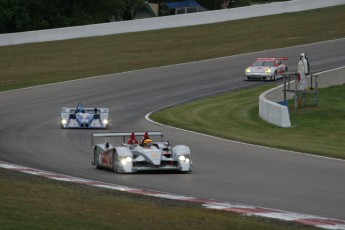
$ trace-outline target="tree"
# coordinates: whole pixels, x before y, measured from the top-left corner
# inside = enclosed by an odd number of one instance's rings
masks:
[[[140,2],[142,5],[142,0],[128,0],[126,1],[116,0],[46,0],[0,0],[0,33],[5,33],[54,28],[100,23],[108,22],[111,17],[121,18],[123,13],[127,10],[131,11]]]

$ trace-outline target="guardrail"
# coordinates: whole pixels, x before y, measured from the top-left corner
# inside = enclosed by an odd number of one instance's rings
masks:
[[[281,85],[262,93],[259,97],[259,116],[264,120],[268,122],[277,126],[287,128],[291,127],[291,124],[289,110],[287,106],[276,103],[284,100],[283,85]],[[341,67],[336,69],[335,69],[318,73],[318,88],[325,88],[330,86],[339,85],[345,84],[345,67]],[[294,94],[288,94],[286,98],[288,100],[293,98]],[[311,85],[310,78],[308,76],[308,85]],[[295,84],[295,81],[290,84]]]
[[[292,1],[272,3],[266,4],[212,11],[189,14],[177,15],[133,20],[129,21],[113,22],[82,26],[68,27],[56,29],[42,30],[23,32],[18,33],[0,34],[0,46],[13,45],[26,43],[30,43],[51,41],[71,39],[86,37],[99,36],[124,33],[144,31],[160,29],[180,27],[204,24],[214,23],[241,19],[285,13],[309,10],[345,4],[345,0],[292,0]]]

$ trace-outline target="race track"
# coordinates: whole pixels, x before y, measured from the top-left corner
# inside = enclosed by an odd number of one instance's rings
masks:
[[[328,42],[241,55],[199,62],[141,70],[25,89],[1,93],[0,160],[48,171],[140,188],[213,199],[229,202],[247,204],[345,220],[345,161],[325,158],[222,140],[162,126],[148,122],[144,117],[148,113],[169,105],[210,95],[268,83],[260,82],[245,82],[242,77],[244,68],[258,57],[283,56],[288,58],[289,71],[296,71],[299,53],[306,52],[310,59],[313,73],[345,65],[345,39]],[[59,128],[59,116],[61,107],[74,106],[81,101],[85,106],[110,107],[111,127],[109,131],[131,131],[162,130],[166,138],[174,144],[186,144],[191,147],[194,166],[193,174],[150,173],[129,175],[120,175],[104,170],[96,170],[91,164],[93,156],[90,137],[92,132],[102,132],[91,130],[63,130]]]

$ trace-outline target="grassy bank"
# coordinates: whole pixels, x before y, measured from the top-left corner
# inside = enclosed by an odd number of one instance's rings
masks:
[[[284,229],[311,229],[301,225],[277,221],[270,219],[245,217],[220,211],[203,209],[200,205],[186,202],[181,202],[135,195],[130,195],[124,192],[113,191],[105,189],[94,188],[90,186],[54,181],[48,179],[16,172],[0,169],[0,201],[1,205],[0,212],[0,229],[79,229],[117,229],[130,230],[141,229],[145,230],[160,229],[172,230],[179,229],[198,229],[202,230],[239,229],[257,230]]]
[[[345,159],[345,144],[342,140],[345,135],[345,85],[319,90],[319,106],[316,107],[310,102],[304,107],[295,110],[293,101],[289,102],[291,120],[293,128],[282,128],[271,125],[259,118],[258,113],[258,98],[260,94],[269,88],[269,86],[264,86],[225,94],[201,100],[176,107],[167,109],[153,114],[151,118],[159,122],[173,126],[230,139],[261,145],[298,151],[332,157]]]

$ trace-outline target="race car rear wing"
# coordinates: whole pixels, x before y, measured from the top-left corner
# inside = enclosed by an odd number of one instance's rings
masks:
[[[264,60],[268,61],[279,60],[288,60],[288,58],[286,57],[276,57],[274,58],[257,58],[257,60]]]
[[[91,143],[92,147],[94,147],[95,141],[96,139],[100,139],[103,141],[100,143],[111,142],[112,138],[117,138],[122,137],[123,139],[123,143],[126,143],[126,138],[131,137],[132,135],[132,133],[124,132],[117,132],[115,133],[93,133],[91,137]],[[134,132],[134,135],[137,137],[142,137],[147,133],[148,136],[160,136],[163,141],[163,132],[161,131],[149,131],[147,132]]]
[[[109,111],[109,109],[107,108],[84,108],[84,111],[88,113],[95,113],[96,110],[97,112],[98,113],[108,113]],[[61,113],[71,113],[75,112],[76,108],[64,107],[61,109]]]

